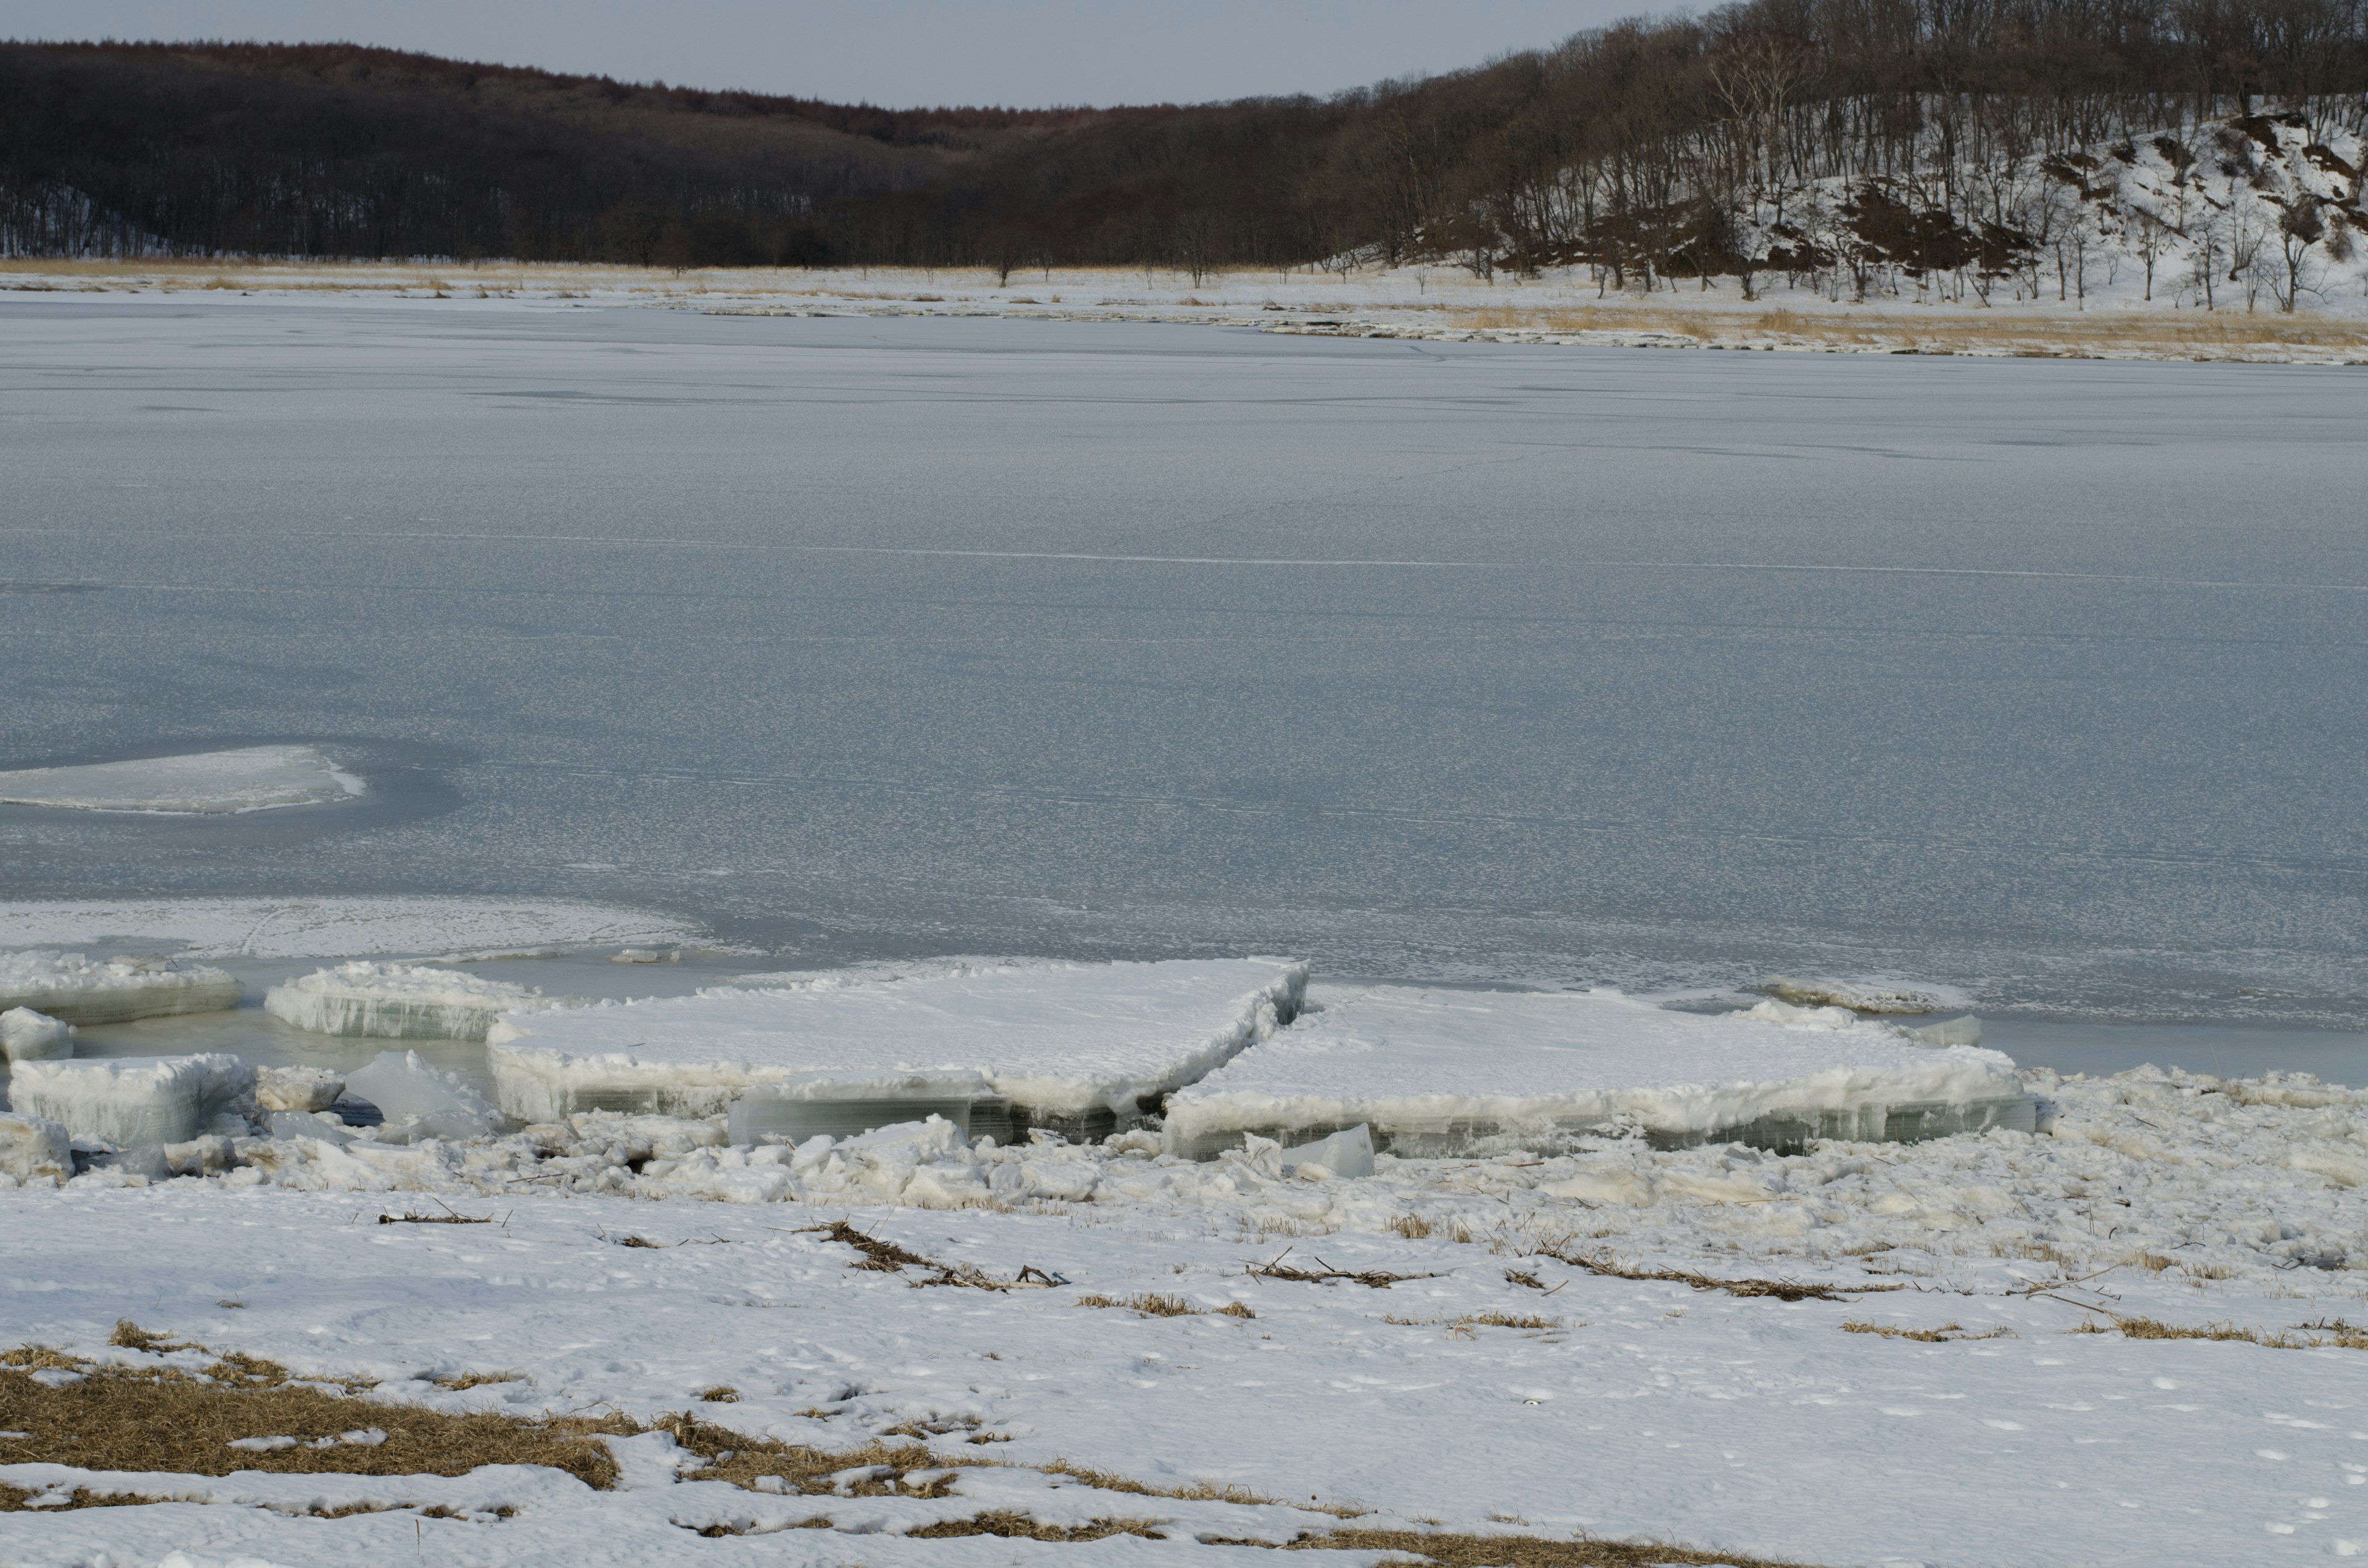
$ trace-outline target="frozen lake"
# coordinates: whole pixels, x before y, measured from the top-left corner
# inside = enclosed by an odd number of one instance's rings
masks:
[[[0,806],[0,899],[143,892],[432,892],[585,895],[691,913],[731,937],[806,959],[940,949],[1139,957],[1288,950],[1337,975],[1665,986],[1739,984],[1770,971],[1889,971],[1967,987],[1986,1011],[2361,1028],[2368,567],[2360,501],[2368,381],[2359,369],[1544,349],[1290,338],[1199,328],[982,321],[764,319],[482,303],[30,299],[0,301],[0,769],[246,745],[313,744],[372,786],[366,801],[214,818],[129,817]]]

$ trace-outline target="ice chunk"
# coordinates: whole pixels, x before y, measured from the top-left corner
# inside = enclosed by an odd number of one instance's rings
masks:
[[[12,1062],[71,1057],[74,1053],[74,1028],[61,1020],[20,1006],[0,1013],[0,1058]]]
[[[1312,1142],[1281,1151],[1280,1166],[1285,1176],[1304,1173],[1313,1166],[1330,1176],[1349,1179],[1369,1176],[1374,1173],[1374,1150],[1369,1127],[1362,1123]]]
[[[275,1139],[317,1138],[339,1144],[352,1142],[355,1136],[334,1116],[325,1117],[299,1110],[276,1110],[268,1112],[267,1120],[269,1135]]]
[[[264,1001],[266,1010],[295,1027],[317,1033],[355,1038],[458,1040],[482,1041],[494,1022],[506,1012],[529,1010],[547,1005],[536,990],[431,965],[358,960],[318,971],[269,988]]]
[[[1012,1132],[1009,1104],[995,1095],[982,1076],[966,1082],[950,1084],[941,1079],[922,1080],[909,1096],[818,1097],[799,1093],[797,1085],[760,1085],[741,1095],[730,1105],[727,1124],[731,1143],[748,1146],[770,1137],[799,1143],[822,1134],[836,1138],[863,1134],[897,1123],[937,1117],[956,1127],[966,1139],[985,1134],[1008,1142]]]
[[[1982,1037],[1981,1024],[1977,1017],[1970,1015],[1929,1025],[1904,1028],[1907,1034],[1929,1045],[1941,1046],[1978,1046]]]
[[[0,1113],[0,1173],[21,1181],[45,1177],[65,1180],[74,1175],[70,1132],[60,1121],[31,1115]]]
[[[1765,988],[1782,1001],[1807,1006],[1839,1006],[1860,1013],[1884,1015],[1920,1015],[1967,1006],[1967,994],[1952,987],[1907,983],[1887,977],[1858,979],[1811,979],[1776,975],[1766,980]]]
[[[256,1069],[256,1103],[265,1112],[315,1112],[328,1109],[344,1091],[345,1079],[334,1073],[321,1068],[300,1066],[279,1067],[266,1066]]]
[[[457,1077],[428,1065],[414,1051],[380,1053],[370,1064],[347,1075],[346,1087],[349,1093],[370,1102],[382,1111],[388,1130],[453,1140],[484,1136],[498,1129],[501,1114]]]
[[[205,1054],[178,1057],[30,1061],[14,1065],[9,1094],[15,1110],[63,1123],[74,1138],[101,1141],[120,1147],[188,1142],[210,1131],[216,1118],[230,1113],[252,1098],[255,1072],[231,1055]]]
[[[86,765],[0,772],[0,803],[75,808],[107,812],[214,814],[330,802],[363,794],[367,786],[311,746],[253,747]]]
[[[71,1024],[104,1024],[157,1016],[220,1011],[235,1006],[244,990],[239,981],[222,970],[151,957],[119,957],[97,961],[83,954],[44,949],[0,954],[0,1009],[26,1008]]]
[[[502,1109],[526,1121],[556,1121],[582,1110],[607,1109],[712,1116],[760,1085],[792,1099],[943,1101],[996,1096],[1009,1101],[1016,1125],[1048,1125],[1096,1139],[1139,1117],[1162,1095],[1221,1065],[1298,1011],[1307,966],[1285,960],[1249,960],[1112,964],[995,963],[947,966],[906,977],[870,971],[855,977],[815,976],[774,989],[711,988],[691,996],[506,1017],[488,1035],[488,1061]]]
[[[1367,1122],[1377,1147],[1406,1155],[1558,1145],[1595,1129],[1641,1131],[1661,1146],[1728,1140],[1790,1148],[1814,1138],[1908,1139],[1998,1125],[2031,1130],[2033,1108],[2005,1055],[1964,1046],[1933,1047],[1838,1009],[1800,1009],[1768,1002],[1749,1014],[1714,1017],[1669,1011],[1612,993],[1521,994],[1379,986],[1320,993],[1305,1017],[1169,1099],[1163,1135],[1169,1152],[1206,1158],[1252,1134],[1297,1143]]]

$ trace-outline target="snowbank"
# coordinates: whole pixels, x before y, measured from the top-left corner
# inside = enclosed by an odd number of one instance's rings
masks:
[[[1320,991],[1299,1021],[1169,1099],[1163,1136],[1167,1151],[1201,1159],[1243,1143],[1246,1133],[1293,1144],[1364,1122],[1378,1147],[1404,1155],[1453,1153],[1520,1143],[1561,1143],[1594,1129],[1635,1129],[1664,1148],[1714,1140],[1794,1148],[1816,1137],[1903,1141],[1999,1125],[2031,1130],[2033,1111],[2006,1055],[1965,1047],[1933,1048],[1838,1008],[1713,1017],[1673,1012],[1613,993],[1521,994],[1378,987]]]
[[[183,967],[170,959],[121,957],[97,961],[85,955],[47,949],[0,954],[0,1010],[26,1008],[71,1024],[104,1024],[157,1016],[220,1011],[236,1006],[242,994],[241,983],[224,971],[204,966]]]
[[[328,1035],[359,1038],[484,1040],[490,1027],[502,1014],[546,1006],[536,990],[429,965],[358,960],[318,971],[272,987],[265,995],[265,1010],[299,1028]]]
[[[0,1013],[0,1060],[12,1062],[70,1057],[74,1054],[72,1026],[29,1008],[15,1007]]]
[[[108,812],[216,814],[332,802],[363,794],[364,781],[337,768],[329,758],[308,745],[255,747],[85,765],[0,772],[0,804],[40,805]]]
[[[252,1102],[255,1071],[230,1055],[206,1054],[177,1057],[32,1061],[15,1064],[8,1091],[15,1113],[61,1122],[74,1137],[127,1148],[187,1142],[210,1131],[217,1117],[233,1116],[243,1102]],[[245,1133],[243,1118],[232,1131]]]
[[[687,998],[614,1004],[505,1017],[488,1036],[488,1062],[502,1110],[529,1121],[552,1121],[588,1108],[708,1117],[759,1085],[814,1100],[939,1101],[996,1096],[1009,1100],[1016,1120],[1097,1136],[1140,1114],[1147,1100],[1198,1079],[1295,1014],[1304,992],[1306,965],[1279,960],[1106,964],[987,964],[903,978],[821,978],[774,990],[711,989]]]

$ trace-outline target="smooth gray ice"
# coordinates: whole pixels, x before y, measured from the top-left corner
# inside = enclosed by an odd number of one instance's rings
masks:
[[[1870,969],[1971,986],[1983,1006],[2121,1017],[2362,1022],[2368,531],[2362,527],[2368,370],[1534,348],[1281,337],[1203,328],[960,320],[798,320],[486,303],[187,299],[0,302],[0,768],[287,740],[314,743],[371,779],[370,801],[203,822],[0,808],[0,898],[140,892],[540,892],[661,904],[803,957],[930,949],[1144,955],[1290,950],[1340,974],[1668,985]]]

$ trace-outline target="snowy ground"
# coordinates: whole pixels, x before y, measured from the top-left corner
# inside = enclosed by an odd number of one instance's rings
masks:
[[[2368,1096],[2289,1080],[2233,1083],[2146,1075],[2032,1084],[2055,1108],[2039,1136],[2002,1131],[1910,1146],[1824,1145],[1799,1158],[1609,1144],[1556,1160],[1391,1162],[1360,1182],[1283,1181],[1258,1159],[1175,1164],[1142,1146],[826,1155],[757,1171],[689,1146],[693,1125],[597,1116],[507,1139],[356,1154],[317,1143],[251,1146],[258,1163],[224,1176],[111,1188],[99,1177],[0,1193],[0,1278],[10,1337],[108,1361],[147,1359],[106,1343],[118,1318],[326,1377],[378,1379],[371,1399],[524,1411],[695,1412],[742,1431],[835,1447],[906,1429],[958,1459],[993,1459],[937,1500],[774,1496],[677,1475],[659,1437],[627,1442],[629,1487],[601,1494],[546,1472],[494,1470],[458,1479],[98,1477],[46,1466],[0,1465],[0,1484],[114,1488],[182,1501],[0,1517],[6,1561],[32,1564],[238,1560],[308,1565],[426,1553],[437,1562],[1145,1561],[1222,1555],[1191,1537],[1281,1540],[1337,1522],[1324,1514],[1097,1492],[1029,1468],[1062,1460],[1165,1487],[1207,1479],[1279,1500],[1368,1510],[1358,1522],[1643,1537],[1819,1563],[2232,1563],[2348,1556],[2368,1547],[2368,1354],[2339,1322],[2362,1318]],[[1055,1522],[1114,1516],[1167,1519],[1174,1540],[1060,1547],[1004,1540],[898,1541],[899,1531],[996,1506]],[[1025,1266],[1065,1281],[1047,1289],[925,1288],[804,1227],[842,1220],[937,1261],[1013,1282]],[[2253,1330],[2271,1344],[2079,1332],[2120,1320]],[[1280,1254],[1287,1266],[1414,1276],[1383,1288],[1253,1277]],[[362,1500],[481,1511],[478,1521],[303,1512]],[[1829,1300],[1735,1295],[1708,1282],[1752,1278],[1832,1285]],[[1178,1296],[1201,1312],[1162,1318],[1080,1301],[1146,1292]],[[1703,1285],[1594,1273],[1580,1261],[1699,1274]],[[774,1528],[826,1517],[831,1528],[707,1540],[698,1528]],[[377,1224],[445,1205],[491,1225]],[[985,1178],[959,1209],[936,1209],[955,1169]],[[1967,1335],[1921,1341],[1845,1328],[1851,1324]],[[456,1393],[435,1385],[472,1372],[507,1377]]]
[[[175,296],[229,293],[320,299],[346,295],[656,307],[730,315],[1003,317],[1077,322],[1161,322],[1248,327],[1291,335],[1599,347],[1932,353],[2147,359],[2214,359],[2368,364],[2368,294],[2346,288],[2305,301],[2293,313],[2226,301],[2210,312],[2163,295],[2146,301],[2135,273],[2096,287],[2085,302],[1996,298],[1982,309],[1909,293],[1833,300],[1813,284],[1763,279],[1754,299],[1728,278],[1643,294],[1604,290],[1587,268],[1552,269],[1528,280],[1505,273],[1486,282],[1451,266],[1212,272],[1063,269],[1001,279],[982,269],[664,269],[583,264],[236,262],[213,264],[17,262],[0,266],[0,290]]]

